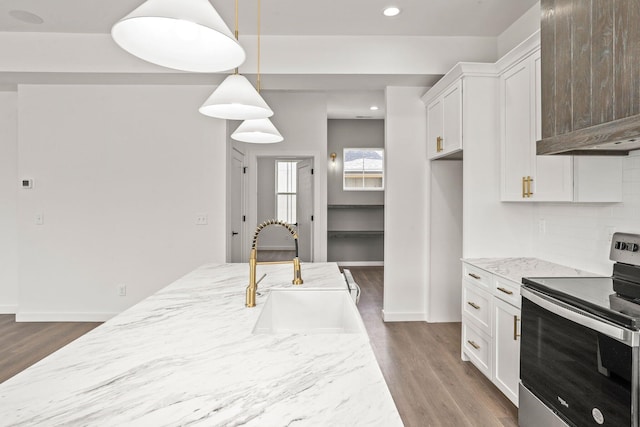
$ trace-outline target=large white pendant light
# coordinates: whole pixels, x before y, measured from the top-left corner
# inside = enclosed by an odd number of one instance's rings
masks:
[[[285,140],[273,124],[268,118],[261,119],[245,120],[233,133],[230,137],[235,140],[248,143],[276,143]]]
[[[146,61],[173,69],[197,72],[217,72],[236,68],[244,62],[246,54],[218,13],[207,0],[148,0],[115,24],[111,31],[114,41],[126,51]]]
[[[274,113],[251,83],[243,76],[239,74],[232,74],[225,79],[214,91],[199,109],[202,114],[212,117],[231,120],[239,120],[265,118],[272,116]]]
[[[272,122],[267,118],[255,119],[246,120],[232,133],[231,138],[238,141],[249,143],[277,143],[283,141],[284,139]],[[261,0],[257,1],[258,6],[257,47],[258,54],[257,63],[257,91],[259,94],[260,88],[260,30],[261,14],[260,12]]]

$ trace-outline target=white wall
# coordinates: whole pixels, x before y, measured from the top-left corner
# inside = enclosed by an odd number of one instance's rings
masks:
[[[498,58],[500,58],[532,34],[540,29],[541,10],[539,1],[537,3],[533,6],[511,25],[501,34],[497,38],[497,48]]]
[[[260,92],[275,113],[270,119],[284,137],[284,141],[274,144],[249,144],[232,141],[235,146],[246,155],[248,167],[248,232],[244,238],[246,248],[250,247],[252,234],[258,224],[257,209],[257,158],[265,156],[277,156],[281,158],[294,157],[314,158],[314,191],[313,257],[316,262],[326,262],[327,227],[326,223],[327,185],[327,111],[326,94],[309,92],[276,92],[264,91]],[[230,125],[234,129],[240,124],[235,122]]]
[[[35,189],[20,191],[18,200],[19,260],[20,275],[18,320],[104,320],[145,297],[201,264],[225,261],[225,192],[226,122],[201,116],[196,110],[212,88],[200,86],[172,86],[26,85],[18,88],[19,175],[35,179]],[[195,226],[195,213],[208,214],[208,226]],[[117,296],[117,284],[127,285],[127,297]],[[36,225],[34,220],[37,213],[44,214],[44,225]]]
[[[0,313],[15,313],[18,302],[18,270],[16,218],[17,200],[19,185],[17,162],[17,92],[0,92]]]
[[[541,203],[536,206],[535,216],[536,224],[541,220],[545,221],[545,233],[541,234],[537,226],[536,251],[537,257],[603,275],[611,275],[613,263],[609,261],[609,252],[610,248],[609,233],[613,231],[636,233],[640,233],[640,151],[635,151],[623,160],[623,202],[611,204],[561,204]]]
[[[429,241],[428,224],[428,195],[430,166],[426,159],[426,112],[421,97],[427,89],[412,87],[386,87],[385,151],[387,176],[385,195],[384,303],[383,314],[385,321],[425,320],[425,296],[428,291],[428,286],[426,272],[429,258],[427,241]]]
[[[430,239],[429,280],[430,284],[427,299],[427,322],[459,322],[461,318],[460,302],[461,298],[461,276],[460,259],[462,255],[463,192],[463,162],[459,160],[440,160],[431,162],[430,208],[429,213]]]

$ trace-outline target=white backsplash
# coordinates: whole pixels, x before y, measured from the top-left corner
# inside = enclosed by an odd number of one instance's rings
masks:
[[[604,275],[610,275],[613,262],[609,261],[610,234],[615,231],[640,233],[640,151],[635,151],[623,160],[623,203],[596,203],[582,204],[560,203],[541,203],[537,205],[534,216],[537,234],[534,244],[535,255],[539,258]]]

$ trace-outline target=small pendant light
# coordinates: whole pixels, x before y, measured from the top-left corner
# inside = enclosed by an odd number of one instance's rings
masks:
[[[269,119],[265,117],[265,119],[244,120],[237,129],[233,133],[230,137],[235,140],[248,143],[277,143],[283,141],[284,139],[277,129]]]
[[[272,122],[267,118],[245,120],[233,133],[230,138],[239,141],[249,143],[277,143],[283,141],[284,139]],[[259,94],[261,88],[260,79],[260,55],[261,51],[260,44],[260,11],[261,1],[258,0],[258,28],[257,35],[258,39],[257,43],[258,47],[257,70],[257,91]]]
[[[244,62],[246,54],[218,13],[207,0],[148,0],[119,21],[112,28],[111,33],[115,42],[126,51],[146,61],[169,68],[186,71],[201,72],[218,72],[236,68]]]
[[[235,72],[224,80],[214,91],[199,109],[200,113],[212,117],[230,120],[239,120],[265,118],[272,116],[273,112],[251,83],[243,76],[238,73],[237,67]],[[235,32],[236,40],[238,37],[238,0],[236,0],[236,17]]]

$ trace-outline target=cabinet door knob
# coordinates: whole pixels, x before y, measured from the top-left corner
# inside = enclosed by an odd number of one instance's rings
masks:
[[[439,152],[443,151],[442,142],[443,142],[443,138],[440,136],[438,136],[436,140],[437,146],[437,152]]]
[[[502,287],[497,287],[497,291],[498,290],[506,294],[511,295],[513,294],[513,291],[511,291]]]
[[[518,329],[517,327],[518,323],[520,320],[517,315],[515,315],[513,316],[514,320],[513,324],[514,326],[514,332],[513,337],[514,341],[517,341],[518,337],[520,337],[520,334],[518,334]]]
[[[481,307],[473,302],[469,301],[466,303],[475,309],[481,309],[479,308]]]
[[[468,273],[469,276],[475,279],[479,279],[478,280],[482,278],[480,276],[473,273]]]

